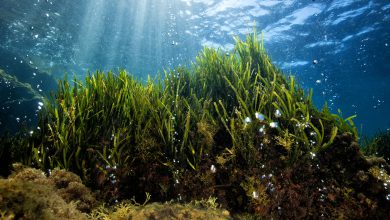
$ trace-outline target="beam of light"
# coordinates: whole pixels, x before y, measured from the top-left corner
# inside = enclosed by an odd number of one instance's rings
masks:
[[[150,71],[155,68],[142,67],[145,66],[160,66],[164,60],[164,56],[168,55],[164,49],[164,45],[170,49],[171,43],[166,43],[174,41],[167,38],[173,38],[172,33],[175,32],[176,25],[173,16],[172,8],[176,0],[142,0],[138,1],[126,0],[118,0],[114,2],[110,2],[105,0],[90,0],[86,5],[85,14],[81,23],[78,41],[75,53],[75,58],[83,69],[114,69],[118,67],[123,67],[133,69],[140,71],[146,68]]]
[[[133,10],[132,25],[132,31],[130,45],[131,53],[134,55],[129,57],[133,60],[130,60],[130,67],[132,63],[136,65],[140,63],[140,58],[144,59],[146,58],[142,56],[145,54],[145,51],[141,51],[142,46],[147,43],[144,41],[145,35],[145,29],[144,31],[145,23],[145,19],[147,15],[148,11],[147,12],[147,7],[150,3],[149,2],[151,1],[147,0],[140,0],[142,1],[137,1],[133,6],[135,10],[134,12]]]
[[[80,28],[78,50],[75,55],[78,62],[83,63],[88,63],[92,62],[91,58],[92,59],[99,48],[99,44],[101,40],[105,23],[104,24],[105,12],[105,6],[107,5],[107,1],[103,0],[94,0],[87,3],[86,10],[83,21]]]
[[[115,68],[116,61],[121,59],[122,55],[121,47],[125,46],[127,42],[123,40],[124,36],[128,39],[130,35],[130,30],[127,19],[129,19],[126,12],[130,10],[130,6],[127,0],[121,0],[116,4],[114,20],[112,24],[112,28],[111,44],[107,52],[107,61],[106,68],[110,69]]]

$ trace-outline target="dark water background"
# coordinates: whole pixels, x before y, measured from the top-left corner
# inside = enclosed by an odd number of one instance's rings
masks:
[[[313,88],[315,104],[320,108],[326,101],[333,112],[340,108],[345,116],[357,114],[355,122],[364,135],[371,135],[380,130],[390,130],[390,2],[386,0],[264,0],[109,0],[0,0],[0,67],[10,76],[16,76],[18,80],[0,77],[0,134],[9,129],[15,131],[25,124],[34,124],[42,104],[39,96],[49,96],[49,91],[55,89],[55,80],[62,78],[65,74],[83,76],[89,71],[124,68],[141,79],[148,74],[153,75],[164,70],[181,65],[189,65],[203,46],[220,47],[228,52],[234,45],[233,35],[243,36],[252,31],[254,26],[264,34],[265,45],[274,63],[288,74],[294,74],[305,89]]]

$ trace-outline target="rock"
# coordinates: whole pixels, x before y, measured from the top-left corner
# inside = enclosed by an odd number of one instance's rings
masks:
[[[49,75],[36,69],[25,61],[24,59],[12,53],[0,48],[0,112],[0,136],[6,132],[14,133],[20,130],[24,126],[28,127],[31,125],[36,124],[39,107],[37,102],[42,102],[43,97],[49,97],[50,91],[55,90],[56,84],[55,79]]]

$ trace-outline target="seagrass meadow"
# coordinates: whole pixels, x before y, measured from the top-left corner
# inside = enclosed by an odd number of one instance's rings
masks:
[[[65,218],[120,219],[283,219],[361,219],[365,218],[384,219],[390,216],[389,164],[381,157],[365,156],[360,149],[358,142],[358,132],[352,120],[354,116],[345,118],[340,113],[332,114],[325,103],[321,110],[312,105],[312,91],[306,91],[296,84],[294,77],[285,75],[271,61],[256,32],[247,36],[244,41],[237,38],[233,51],[228,54],[219,50],[204,48],[190,67],[180,67],[157,77],[141,82],[125,71],[91,73],[84,79],[74,78],[61,80],[51,98],[45,100],[37,129],[31,132],[2,137],[0,151],[2,175],[6,177],[14,170],[8,178],[0,180],[0,215],[2,219]],[[53,197],[52,193],[63,200],[54,203],[42,197]],[[50,211],[34,212],[40,207],[46,207]],[[24,191],[35,187],[37,190]]]

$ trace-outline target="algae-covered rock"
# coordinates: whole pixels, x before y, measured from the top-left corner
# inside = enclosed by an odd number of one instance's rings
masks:
[[[389,130],[387,131],[383,131],[379,132],[371,138],[365,140],[363,143],[362,149],[365,155],[377,157],[381,157],[388,163],[390,163],[390,132]],[[378,162],[380,161],[375,161]]]
[[[0,48],[0,113],[0,135],[2,135],[6,132],[14,133],[20,130],[23,125],[34,126],[37,124],[38,112],[42,106],[38,104],[43,101],[43,97],[49,97],[51,91],[55,90],[56,86],[56,80],[50,75],[39,70],[26,60],[11,52],[2,48]]]
[[[2,179],[0,183],[0,196],[2,203],[0,201],[0,210],[7,213],[11,213],[15,218],[30,219],[53,219],[57,218],[64,219],[84,219],[87,217],[81,212],[89,212],[98,204],[90,190],[82,184],[80,178],[75,174],[62,170],[53,170],[48,178],[41,170],[30,168],[20,168],[20,165],[15,164],[16,170],[8,179]]]
[[[56,169],[51,172],[49,178],[54,184],[57,190],[58,195],[59,195],[67,202],[72,202],[77,201],[76,204],[77,209],[84,212],[88,212],[95,207],[97,203],[95,198],[90,189],[83,185],[81,181],[80,177],[73,173],[62,170]]]
[[[37,68],[34,63],[30,63],[28,59],[20,56],[6,49],[0,48],[0,57],[3,59],[0,59],[0,69],[4,70],[4,72],[13,77],[22,83],[28,84],[35,90],[41,94],[41,96],[49,96],[51,91],[54,91],[56,88],[56,79],[53,78],[53,76]]]
[[[22,82],[17,78],[15,76],[0,69],[0,113],[1,111],[0,120],[0,135],[4,135],[6,131],[14,133],[22,128],[23,125],[29,125],[37,123],[37,113],[39,102],[43,102],[43,96],[36,89],[31,86],[31,84]]]
[[[167,203],[163,204],[159,203],[152,203],[144,206],[134,205],[130,203],[122,203],[109,209],[102,207],[100,209],[94,210],[90,217],[93,219],[100,219],[123,220],[128,219],[147,220],[151,219],[172,220],[179,220],[183,219],[194,220],[226,220],[233,219],[227,210],[220,209],[214,208],[204,208],[198,207],[192,204],[181,204]]]
[[[77,210],[74,203],[66,203],[55,191],[52,187],[28,181],[24,181],[15,179],[0,179],[0,211],[13,219],[49,219],[87,219],[86,216]]]

